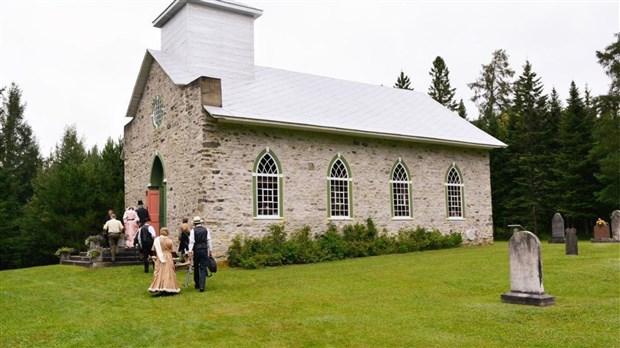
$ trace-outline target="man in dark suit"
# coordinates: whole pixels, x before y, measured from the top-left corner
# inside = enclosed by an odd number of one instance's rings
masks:
[[[149,213],[147,208],[145,208],[142,200],[138,200],[138,208],[135,210],[138,216],[140,225],[142,226],[145,222],[150,221]]]
[[[209,230],[202,225],[203,220],[198,216],[195,216],[192,221],[195,226],[190,232],[189,241],[189,248],[190,257],[194,257],[194,276],[195,288],[200,290],[200,292],[204,292],[206,284],[207,267],[208,257],[211,256],[212,244]]]
[[[151,250],[153,246],[154,239],[156,238],[156,233],[154,228],[150,224],[147,220],[139,230],[134,240],[134,245],[137,245],[141,253],[144,266],[144,272],[147,273],[149,272],[149,264],[150,262],[149,257],[151,254]]]

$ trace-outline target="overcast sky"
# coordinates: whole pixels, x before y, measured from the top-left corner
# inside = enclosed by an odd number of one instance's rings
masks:
[[[416,91],[427,92],[430,82],[429,71],[436,56],[442,56],[450,71],[450,81],[456,89],[456,97],[465,101],[470,118],[478,113],[470,100],[474,93],[466,86],[480,75],[481,65],[490,63],[493,50],[506,49],[512,67],[518,77],[526,60],[530,61],[548,92],[554,87],[565,101],[570,83],[574,80],[582,93],[586,83],[595,96],[607,92],[609,81],[594,54],[613,42],[613,33],[620,31],[620,1],[305,1],[247,1],[241,2],[264,11],[255,23],[255,64],[391,87],[402,69],[410,78]],[[104,144],[108,137],[115,139],[122,137],[126,111],[145,50],[160,48],[160,31],[151,24],[172,0],[84,0],[64,1],[0,0],[0,87],[16,82],[23,91],[22,100],[27,103],[25,118],[34,131],[44,156],[60,141],[66,125],[74,125],[89,147]]]

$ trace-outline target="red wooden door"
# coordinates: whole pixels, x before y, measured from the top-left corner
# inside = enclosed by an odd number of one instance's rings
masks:
[[[159,190],[153,190],[149,189],[147,192],[147,208],[149,213],[149,217],[151,221],[151,225],[153,226],[155,230],[157,235],[159,235],[160,223],[159,217],[160,207],[160,194]]]

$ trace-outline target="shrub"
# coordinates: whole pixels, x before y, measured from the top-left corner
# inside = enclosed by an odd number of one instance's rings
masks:
[[[414,229],[402,229],[394,236],[389,236],[385,230],[380,236],[371,218],[364,224],[345,225],[341,235],[336,226],[331,223],[325,233],[313,236],[310,228],[306,226],[293,232],[288,239],[283,224],[271,225],[269,233],[262,237],[243,239],[240,235],[234,238],[228,251],[228,262],[231,267],[255,268],[288,264],[302,264],[341,259],[396,253],[401,253],[432,249],[450,248],[462,244],[462,237],[460,233],[452,233],[444,236],[439,230],[428,231],[420,226]]]

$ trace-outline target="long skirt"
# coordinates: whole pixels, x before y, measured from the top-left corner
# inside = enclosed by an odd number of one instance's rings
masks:
[[[134,240],[135,236],[137,233],[138,229],[138,225],[136,221],[132,220],[133,221],[127,221],[124,226],[125,228],[125,236],[126,240],[125,242],[126,248],[133,248],[134,246]]]
[[[176,276],[174,263],[170,252],[165,252],[166,262],[162,263],[158,258],[155,262],[154,278],[148,290],[151,292],[178,293],[180,292],[180,288],[178,284]]]

